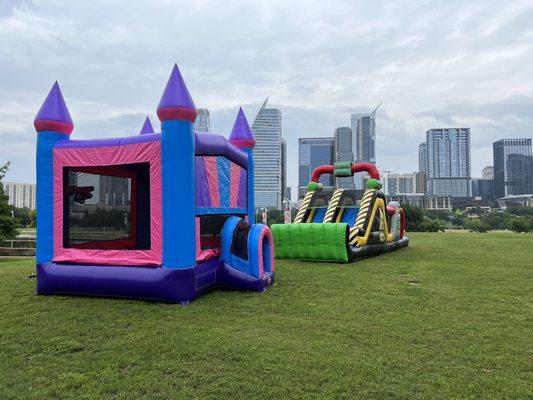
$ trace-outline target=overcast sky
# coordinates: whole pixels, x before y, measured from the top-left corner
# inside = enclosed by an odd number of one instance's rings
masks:
[[[417,170],[417,147],[430,127],[471,127],[473,176],[480,176],[482,167],[492,164],[492,142],[503,137],[533,137],[533,1],[411,1],[399,2],[359,1],[192,1],[44,1],[0,0],[0,162],[13,161],[7,180],[34,183],[34,117],[54,81],[58,79],[75,124],[72,139],[133,135],[138,132],[147,113],[156,124],[155,110],[173,63],[177,62],[197,106],[210,108],[213,130],[227,136],[239,106],[243,106],[251,125],[261,103],[269,95],[271,105],[282,109],[283,133],[288,142],[289,185],[297,186],[297,137],[332,136],[335,127],[349,125],[349,113],[371,111],[381,100],[384,104],[377,113],[377,163],[382,169],[406,172]]]

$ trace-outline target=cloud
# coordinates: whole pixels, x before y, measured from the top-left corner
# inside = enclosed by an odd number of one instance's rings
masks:
[[[377,115],[377,158],[381,168],[411,172],[417,167],[417,147],[428,129],[440,126],[470,126],[472,131],[473,175],[479,175],[482,167],[491,163],[491,142],[502,137],[533,136],[533,87],[529,66],[533,65],[533,1],[414,2],[360,2],[335,0],[328,2],[280,1],[258,2],[205,0],[192,2],[163,0],[146,2],[107,1],[73,2],[36,0],[32,2],[19,0],[0,4],[0,138],[3,144],[0,162],[8,157],[15,161],[9,179],[34,180],[34,173],[28,150],[34,139],[32,120],[54,80],[59,80],[76,125],[74,138],[135,134],[147,113],[153,115],[173,62],[178,62],[196,104],[210,108],[214,129],[227,134],[239,105],[243,105],[251,123],[263,99],[268,96],[283,112],[284,134],[289,145],[289,164],[296,165],[298,136],[331,136],[335,127],[348,125],[350,112],[368,111],[382,100],[383,104]],[[294,187],[297,179],[294,168],[289,168],[289,183]]]

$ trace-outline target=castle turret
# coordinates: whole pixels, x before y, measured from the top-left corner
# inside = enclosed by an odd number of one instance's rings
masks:
[[[243,111],[240,107],[230,135],[229,141],[246,152],[248,156],[248,171],[247,188],[248,220],[250,224],[255,223],[254,186],[254,162],[253,151],[256,143],[255,138]]]
[[[57,141],[68,140],[74,126],[57,81],[56,80],[35,118],[34,123],[37,134],[36,169],[37,173],[36,182],[36,200],[38,208],[37,217],[37,229],[36,260],[37,264],[52,261],[54,244],[53,219],[53,149]]]
[[[147,134],[154,133],[154,130],[150,120],[149,116],[147,116],[139,134],[141,135],[143,134]]]
[[[162,96],[157,109],[157,114],[161,122],[162,179],[163,235],[163,266],[167,268],[189,268],[194,266],[196,262],[195,187],[195,140],[193,128],[193,124],[196,118],[196,108],[178,68],[175,64]]]

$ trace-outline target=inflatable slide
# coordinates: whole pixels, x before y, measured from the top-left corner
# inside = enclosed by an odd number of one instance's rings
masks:
[[[319,167],[314,170],[304,199],[292,224],[275,224],[271,227],[274,238],[276,258],[315,260],[346,262],[369,257],[395,250],[408,245],[409,239],[405,234],[405,215],[398,202],[387,202],[381,188],[379,173],[375,165],[368,163],[337,163]],[[363,192],[338,188],[327,193],[319,182],[320,176],[327,173],[332,174],[336,177],[352,176],[359,172],[366,172],[370,175]]]

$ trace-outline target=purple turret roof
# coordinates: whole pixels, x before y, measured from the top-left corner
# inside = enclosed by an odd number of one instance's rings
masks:
[[[194,122],[196,118],[196,107],[192,99],[176,63],[172,71],[160,101],[157,110],[157,115],[161,121],[172,120],[187,120],[191,122]]]
[[[241,107],[239,110],[229,138],[230,142],[238,147],[243,148],[247,148],[254,149],[256,142],[247,120]]]
[[[73,123],[59,86],[58,82],[56,80],[35,118],[34,123],[35,128],[38,132],[45,131],[51,131],[68,134],[72,133],[73,127]]]
[[[154,133],[154,130],[150,120],[149,116],[147,116],[141,130],[139,134],[145,134]]]

